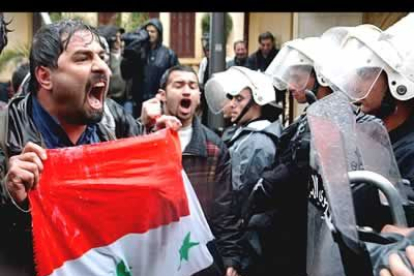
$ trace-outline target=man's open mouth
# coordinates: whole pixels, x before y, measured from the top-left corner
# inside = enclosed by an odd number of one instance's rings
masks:
[[[106,89],[106,82],[102,81],[99,82],[95,83],[91,86],[91,87],[87,95],[87,99],[90,106],[94,109],[102,109],[103,105],[104,97]]]
[[[180,105],[182,112],[187,113],[191,112],[190,111],[191,103],[192,103],[190,99],[183,99],[180,101]]]

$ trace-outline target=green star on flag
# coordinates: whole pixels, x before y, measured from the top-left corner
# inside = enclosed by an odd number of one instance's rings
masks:
[[[116,275],[119,276],[132,276],[130,272],[131,271],[128,271],[126,266],[123,260],[122,260],[117,264],[116,271]]]
[[[188,261],[189,255],[189,250],[193,247],[199,245],[199,242],[192,242],[190,238],[190,236],[191,232],[188,232],[184,239],[181,247],[179,251],[180,257],[180,264],[178,270],[180,270],[182,261],[183,259],[187,261]]]

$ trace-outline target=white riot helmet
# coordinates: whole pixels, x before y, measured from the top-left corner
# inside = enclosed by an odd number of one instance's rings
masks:
[[[276,99],[275,91],[273,87],[271,79],[266,75],[260,72],[254,71],[244,67],[238,66],[233,66],[223,72],[213,74],[211,78],[207,82],[205,86],[205,95],[207,103],[211,111],[216,114],[220,113],[223,109],[230,101],[230,96],[232,97],[237,95],[246,88],[250,88],[252,92],[252,97],[255,103],[261,106],[268,104],[274,103]]]
[[[334,84],[327,81],[322,72],[322,65],[327,61],[329,62],[336,59],[341,53],[337,51],[339,51],[348,37],[350,33],[358,29],[371,28],[379,32],[381,30],[376,27],[372,25],[365,24],[357,27],[347,27],[345,26],[333,27],[327,30],[321,35],[320,39],[320,43],[321,47],[319,51],[319,55],[314,58],[314,67],[317,78],[320,85],[325,86],[329,86],[332,88],[336,88]]]
[[[414,97],[414,39],[413,35],[414,25],[414,13],[411,13],[403,18],[383,32],[376,43],[366,42],[369,48],[370,46],[373,50],[385,63],[384,69],[387,74],[390,92],[395,99],[403,101],[411,99]]]
[[[306,86],[314,66],[314,61],[317,56],[321,46],[320,45],[319,37],[311,37],[303,39],[299,38],[285,43],[280,51],[267,68],[265,73],[272,77],[274,86],[280,90],[285,90],[292,87],[297,90],[303,90]]]
[[[401,20],[384,32],[375,26],[367,25],[363,25],[356,27],[349,33],[337,58],[325,61],[322,66],[321,72],[329,82],[334,83],[340,90],[344,92],[353,100],[360,100],[368,96],[383,71],[386,72],[388,79],[388,86],[393,97],[399,100],[407,100],[414,97],[414,80],[412,66],[414,60],[413,56],[414,39],[409,35],[414,27],[414,17],[410,15]]]

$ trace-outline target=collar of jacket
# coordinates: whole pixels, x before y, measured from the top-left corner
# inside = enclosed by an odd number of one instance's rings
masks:
[[[271,136],[277,137],[281,136],[279,132],[282,130],[278,130],[279,126],[277,125],[279,124],[278,120],[274,122],[271,122],[267,120],[257,120],[259,121],[254,121],[249,123],[247,126],[239,127],[235,132],[233,136],[228,143],[228,147],[231,147],[236,141],[240,139],[240,137],[250,133],[257,132],[261,132]]]
[[[47,112],[39,102],[36,97],[31,97],[32,101],[32,115],[31,117],[38,131],[40,132],[44,142],[48,148],[57,148],[73,146],[77,145],[90,144],[99,142],[99,139],[97,135],[97,124],[95,123],[87,125],[86,128],[77,141],[74,145],[61,125],[57,119]]]
[[[238,127],[236,130],[235,134],[232,138],[231,140],[237,140],[238,138],[238,136],[240,136],[245,133],[247,133],[261,131],[268,127],[268,126],[272,123],[267,120],[266,120],[260,119],[262,120],[257,120],[250,122],[246,125]]]
[[[11,156],[16,154],[20,154],[24,146],[30,141],[46,148],[44,142],[31,117],[32,111],[32,107],[31,92],[26,95],[14,97],[9,103],[8,106],[9,123],[7,140],[6,144],[9,150],[9,155]],[[98,130],[97,128],[98,135],[101,141],[113,140],[116,138],[110,132],[102,123],[98,123]]]
[[[197,116],[194,116],[192,124],[193,130],[192,136],[190,142],[185,149],[184,148],[183,154],[194,155],[204,157],[208,157],[206,143],[207,142],[206,137],[204,133],[202,124]]]

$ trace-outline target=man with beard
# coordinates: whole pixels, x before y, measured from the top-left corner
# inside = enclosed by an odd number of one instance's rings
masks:
[[[30,55],[30,93],[13,99],[10,103],[6,115],[5,133],[0,154],[1,190],[0,211],[3,217],[0,247],[0,269],[3,275],[34,275],[30,209],[27,193],[36,186],[43,168],[43,161],[47,158],[45,148],[57,148],[96,143],[111,140],[122,137],[136,136],[142,133],[142,128],[130,117],[117,113],[117,133],[113,133],[101,122],[104,112],[104,104],[109,85],[110,69],[104,61],[105,52],[97,31],[93,28],[79,21],[68,20],[44,26],[34,35]]]
[[[226,68],[228,68],[232,66],[244,66],[246,65],[247,57],[247,51],[246,42],[242,40],[237,40],[239,41],[234,42],[234,46],[235,58],[226,63]]]
[[[200,119],[196,115],[196,110],[200,102],[200,88],[197,75],[192,68],[185,66],[174,66],[165,72],[161,79],[159,91],[157,97],[143,103],[143,113],[141,118],[144,123],[153,121],[153,118],[161,114],[175,116],[181,121],[182,127],[178,132],[183,154],[183,167],[193,186],[207,220],[216,239],[207,245],[215,261],[212,266],[196,274],[198,276],[238,276],[240,248],[238,244],[239,234],[237,223],[238,219],[233,212],[234,208],[233,194],[231,180],[231,170],[230,157],[227,147],[215,133],[200,123]]]

